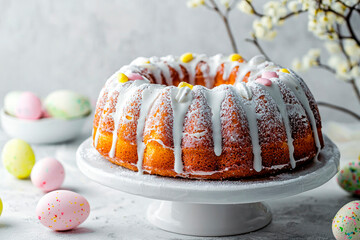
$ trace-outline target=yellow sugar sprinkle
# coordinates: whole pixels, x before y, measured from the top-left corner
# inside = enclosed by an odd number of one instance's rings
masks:
[[[237,61],[243,58],[242,57],[242,56],[238,54],[234,53],[235,54],[231,54],[229,57],[230,60],[233,61]]]
[[[178,88],[188,87],[189,88],[192,90],[193,89],[193,85],[190,84],[185,82],[181,82],[178,86]]]
[[[281,71],[279,72],[290,73],[287,69],[284,68],[279,70]]]
[[[118,80],[120,83],[124,83],[128,81],[128,77],[123,73],[119,73],[118,76]]]
[[[194,59],[193,54],[188,52],[189,53],[184,53],[180,58],[181,61],[185,63],[187,63],[193,60]]]

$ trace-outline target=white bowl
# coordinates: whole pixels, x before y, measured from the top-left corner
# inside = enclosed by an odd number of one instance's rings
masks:
[[[19,138],[26,141],[30,143],[39,144],[44,144],[57,143],[66,141],[71,140],[75,138],[80,135],[86,122],[89,118],[90,114],[81,118],[72,119],[68,120],[53,118],[44,118],[36,120],[30,120],[20,119],[7,114],[2,108],[1,113],[1,119],[2,127],[6,133],[10,136],[14,138]]]

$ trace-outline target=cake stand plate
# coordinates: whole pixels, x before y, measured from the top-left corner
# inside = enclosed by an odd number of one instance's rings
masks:
[[[271,213],[269,207],[261,201],[286,197],[298,194],[318,187],[330,180],[338,171],[340,154],[335,144],[324,135],[325,146],[320,153],[318,160],[292,171],[265,178],[255,178],[243,180],[210,181],[202,180],[194,180],[175,178],[170,178],[144,174],[143,175],[113,164],[101,156],[93,146],[91,137],[84,141],[77,150],[77,163],[81,171],[89,178],[103,185],[128,193],[159,200],[152,203],[149,207],[147,213],[148,220],[156,226],[168,231],[182,234],[198,236],[223,236],[240,234],[258,230],[271,222]]]

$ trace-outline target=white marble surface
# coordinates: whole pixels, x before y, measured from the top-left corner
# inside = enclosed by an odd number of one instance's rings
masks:
[[[67,232],[54,232],[41,225],[35,216],[35,208],[38,201],[44,194],[32,185],[30,180],[19,180],[8,174],[1,164],[0,171],[0,195],[4,204],[4,210],[0,220],[0,239],[12,239],[16,240],[25,239],[31,240],[54,239],[171,239],[216,239],[214,238],[201,238],[179,235],[163,231],[149,224],[145,217],[145,211],[151,200],[123,193],[100,185],[91,181],[80,173],[75,163],[75,152],[78,145],[91,134],[87,131],[80,137],[74,141],[57,145],[33,145],[37,159],[47,156],[56,156],[63,164],[66,171],[66,177],[63,188],[78,192],[87,198],[91,206],[91,213],[88,219],[75,230]],[[333,178],[326,184],[316,189],[295,196],[277,200],[268,201],[273,213],[273,220],[271,224],[259,231],[238,236],[225,237],[220,239],[301,239],[332,239],[331,222],[333,217],[341,206],[355,198],[350,196],[336,184],[336,179]],[[0,149],[9,138],[0,129]],[[344,139],[339,138],[341,146],[345,145]],[[342,158],[342,164],[349,160]]]

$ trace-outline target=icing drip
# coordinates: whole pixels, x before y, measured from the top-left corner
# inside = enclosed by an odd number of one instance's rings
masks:
[[[113,118],[114,120],[114,129],[112,133],[113,137],[112,141],[112,145],[109,153],[109,157],[114,157],[116,149],[116,145],[118,136],[118,130],[119,124],[125,105],[126,101],[121,101],[128,98],[126,97],[132,94],[138,89],[137,87],[148,82],[145,80],[135,80],[137,81],[132,81],[129,87],[122,87],[119,92],[119,96],[117,101]]]
[[[302,105],[310,121],[311,126],[314,137],[315,142],[317,149],[317,153],[315,158],[317,159],[319,153],[321,149],[320,139],[319,138],[314,114],[311,109],[308,98],[307,97],[303,89],[300,85],[299,81],[296,76],[292,71],[291,74],[283,73],[280,72],[280,76],[286,86],[290,88],[298,99]]]
[[[138,173],[142,175],[142,168],[144,151],[146,147],[145,143],[143,141],[143,135],[146,117],[147,116],[152,105],[156,99],[159,95],[160,91],[162,88],[162,86],[152,85],[149,84],[143,91],[142,94],[142,100],[140,110],[140,115],[138,120],[136,134],[137,152],[138,158],[137,165]]]
[[[183,173],[182,151],[181,144],[183,133],[183,129],[184,119],[193,98],[191,91],[187,91],[187,95],[183,89],[190,89],[187,87],[183,87],[181,88],[176,88],[172,89],[171,94],[171,103],[173,111],[173,131],[174,153],[175,160],[174,165],[174,169],[176,173]],[[183,96],[182,101],[177,101],[176,99],[180,92],[183,92],[184,98]]]
[[[220,156],[222,152],[222,143],[221,122],[221,105],[225,97],[225,91],[222,89],[217,90],[219,91],[215,91],[218,89],[214,90],[206,91],[205,95],[212,113],[212,125],[213,131],[214,151],[216,156]]]
[[[181,103],[182,102],[186,101],[186,99],[188,95],[188,93],[192,90],[188,87],[182,87],[182,89],[181,87],[176,95],[175,100]]]
[[[244,82],[240,82],[236,84],[236,88],[238,88],[240,95],[244,98],[248,100],[251,100],[252,98],[252,93],[250,88],[248,88]]]
[[[94,140],[94,144],[95,148],[97,147],[100,134],[99,131],[100,133],[99,129],[101,125],[101,118],[103,117],[101,117],[98,124],[98,128],[95,135],[95,139],[94,136],[94,128],[92,133]],[[98,98],[97,105],[97,107],[100,101],[101,101],[101,97],[104,95],[105,91],[105,87],[103,88],[102,89]],[[109,102],[107,102],[106,106],[104,108],[107,106],[108,106]]]
[[[259,138],[258,128],[257,121],[257,116],[255,107],[252,101],[247,101],[242,99],[244,98],[239,97],[240,103],[248,121],[247,121],[249,125],[249,130],[252,144],[254,161],[253,166],[254,170],[258,172],[262,170],[262,165],[261,148]],[[237,88],[233,88],[236,89],[237,94],[241,95],[240,89]]]
[[[272,80],[272,85],[269,87],[262,86],[260,83],[259,86],[261,87],[270,94],[270,95],[274,100],[278,107],[280,113],[284,122],[287,138],[287,142],[289,150],[289,155],[290,163],[292,168],[295,168],[296,164],[294,157],[294,147],[291,129],[290,120],[289,122],[289,117],[284,100],[283,100],[277,80],[273,81]]]

